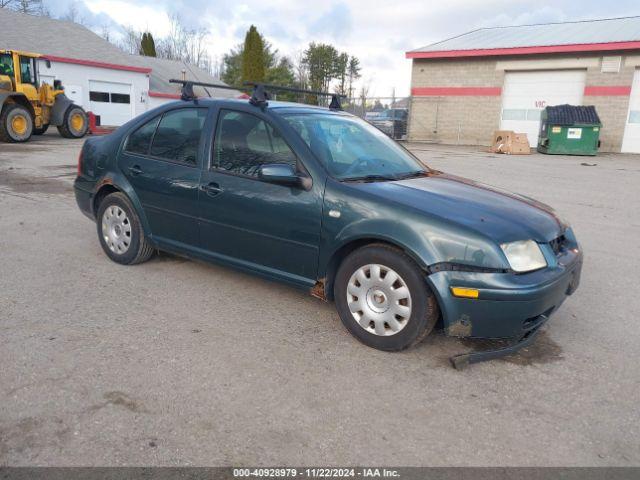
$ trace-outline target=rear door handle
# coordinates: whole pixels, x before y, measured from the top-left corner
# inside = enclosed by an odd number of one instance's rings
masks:
[[[137,165],[135,165],[130,167],[129,166],[129,171],[134,177],[143,173],[142,169]]]
[[[223,190],[218,183],[213,182],[205,185],[201,185],[200,189],[208,195],[212,197],[216,196],[223,192]]]

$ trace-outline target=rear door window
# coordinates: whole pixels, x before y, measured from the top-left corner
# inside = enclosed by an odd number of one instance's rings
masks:
[[[165,113],[160,121],[152,141],[150,155],[156,157],[190,165],[197,165],[198,152],[203,126],[208,110],[204,108],[184,108]]]

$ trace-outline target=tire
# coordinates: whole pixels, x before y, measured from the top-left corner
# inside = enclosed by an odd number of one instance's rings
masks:
[[[45,134],[49,127],[49,124],[45,124],[47,125],[44,125],[40,128],[34,128],[33,130],[33,134],[36,135],[41,135]]]
[[[373,244],[354,251],[344,259],[337,272],[334,284],[334,296],[338,313],[343,323],[350,333],[367,346],[386,351],[400,351],[420,342],[432,331],[439,317],[439,311],[436,298],[427,286],[423,273],[411,258],[396,248],[382,244]],[[397,280],[387,275],[398,275]]]
[[[31,138],[33,131],[33,120],[29,111],[24,106],[17,104],[5,104],[0,115],[0,140],[5,142],[14,143],[22,143],[27,141]]]
[[[80,107],[76,105],[71,105],[64,114],[63,123],[57,127],[60,135],[66,138],[72,138],[76,139],[84,137],[86,135],[89,126],[88,117],[85,111]]]
[[[106,196],[99,205],[96,220],[97,230],[100,243],[104,251],[112,261],[125,265],[131,265],[141,263],[150,259],[156,250],[151,246],[146,237],[139,218],[129,200],[123,193],[117,192]]]

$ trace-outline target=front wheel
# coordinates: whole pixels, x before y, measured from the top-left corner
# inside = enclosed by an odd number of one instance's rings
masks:
[[[387,351],[399,351],[418,343],[433,330],[439,315],[437,301],[427,285],[423,273],[411,258],[398,249],[382,244],[374,244],[354,251],[343,261],[338,270],[334,284],[334,295],[338,312],[345,327],[363,343],[371,347]]]
[[[89,126],[88,117],[85,111],[80,107],[76,105],[71,105],[65,113],[62,124],[57,127],[60,135],[66,138],[81,138],[86,135]]]
[[[139,218],[129,200],[123,193],[118,192],[107,195],[99,205],[96,219],[99,241],[104,251],[111,260],[120,264],[131,265],[147,261],[155,251],[146,238]]]

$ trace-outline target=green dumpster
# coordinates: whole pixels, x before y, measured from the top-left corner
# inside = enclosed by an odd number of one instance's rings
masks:
[[[600,145],[599,136],[602,125],[594,106],[582,106],[561,105],[546,107],[541,114],[541,121],[537,151],[546,154],[579,155],[596,155]]]

